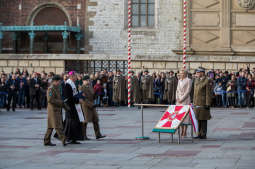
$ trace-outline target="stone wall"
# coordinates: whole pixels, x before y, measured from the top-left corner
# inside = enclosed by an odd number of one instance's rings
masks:
[[[92,4],[88,4],[87,11],[89,17],[87,18],[89,23],[88,29],[90,32],[88,43],[91,47],[89,53],[96,54],[103,54],[122,55],[127,54],[127,0],[88,0]],[[132,52],[133,56],[152,56],[156,59],[161,56],[170,55],[177,55],[171,51],[177,48],[182,37],[180,26],[182,14],[181,5],[181,0],[155,0],[155,24],[154,28],[136,28],[132,29]]]
[[[0,54],[0,71],[4,70],[7,74],[8,73],[15,70],[16,68],[20,68],[22,71],[25,67],[31,73],[32,71],[39,72],[45,71],[46,72],[53,72],[59,74],[65,71],[65,61],[72,60],[78,61],[107,60],[126,60],[125,56],[101,54],[75,54],[71,55],[63,54],[38,54],[30,55],[20,54],[16,55],[12,54]],[[207,70],[214,69],[218,69],[232,71],[236,71],[241,68],[245,68],[249,65],[251,68],[255,67],[255,57],[251,56],[192,56],[187,58],[187,68],[192,72],[200,66],[204,66]],[[147,69],[151,72],[155,72],[168,71],[172,70],[176,71],[182,68],[182,56],[163,56],[157,59],[146,57],[140,57],[132,60],[132,69],[137,72],[143,69]]]

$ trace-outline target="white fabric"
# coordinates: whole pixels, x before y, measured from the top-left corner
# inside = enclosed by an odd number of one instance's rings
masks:
[[[196,118],[195,113],[192,107],[193,106],[190,106],[190,110],[189,114],[192,121],[195,132],[198,133],[198,122]]]
[[[77,95],[78,93],[77,89],[74,82],[70,79],[69,79],[65,82],[68,83],[72,88],[73,92],[73,96]]]

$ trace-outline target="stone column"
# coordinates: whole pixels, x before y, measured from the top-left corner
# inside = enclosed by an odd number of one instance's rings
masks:
[[[224,0],[222,1],[221,2],[221,19],[222,23],[221,28],[221,46],[222,50],[227,51],[231,51],[231,19],[231,0]]]
[[[14,53],[17,53],[18,49],[17,51],[17,33],[15,32],[13,32],[12,37],[13,43],[13,47]]]
[[[77,33],[75,36],[77,44],[76,45],[76,53],[79,54],[80,54],[80,41],[83,36],[81,33]]]
[[[35,35],[34,31],[27,33],[29,34],[30,42],[30,54],[34,53],[33,52],[34,46],[34,39]]]
[[[3,32],[0,31],[0,53],[2,53],[2,42],[3,36]]]
[[[63,44],[63,52],[64,54],[67,53],[67,49],[68,45],[67,47],[68,43],[67,45],[68,32],[67,31],[63,31],[65,32],[62,32]]]

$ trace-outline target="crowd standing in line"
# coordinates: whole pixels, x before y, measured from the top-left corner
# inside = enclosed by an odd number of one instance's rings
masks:
[[[32,111],[35,107],[39,110],[47,107],[47,100],[46,96],[47,90],[51,83],[54,75],[53,71],[50,73],[40,72],[42,73],[32,72],[30,75],[26,69],[22,71],[18,69],[16,71],[9,74],[2,71],[1,73],[0,88],[0,108],[4,108],[15,111],[16,108],[30,108]],[[247,66],[247,69],[241,69],[236,72],[232,72],[220,70],[211,70],[207,71],[206,75],[210,82],[211,90],[212,107],[254,107],[255,74],[255,67],[251,70]],[[136,74],[132,71],[131,80],[131,97],[132,103],[172,104],[177,103],[176,94],[179,76],[180,76],[179,72],[175,72],[171,71],[158,73],[154,72],[150,73],[147,69]],[[104,70],[93,74],[79,73],[75,84],[78,90],[83,85],[82,79],[87,75],[89,75],[90,83],[94,90],[95,94],[94,102],[96,106],[122,106],[127,105],[127,76],[123,75],[119,69],[115,72]],[[197,74],[189,72],[188,75],[192,82],[191,90],[194,91],[194,80]],[[62,80],[61,87],[68,80],[69,76],[66,72],[61,75]],[[191,92],[191,103],[193,98],[193,92]]]

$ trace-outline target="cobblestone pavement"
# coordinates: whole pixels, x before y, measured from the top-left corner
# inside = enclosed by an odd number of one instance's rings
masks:
[[[179,146],[177,143],[177,135],[174,136],[174,143],[170,144],[170,134],[161,134],[161,143],[158,143],[158,137],[157,133],[151,133],[152,129],[161,116],[165,108],[147,108],[144,110],[145,130],[145,135],[151,138],[145,141],[136,140],[136,136],[141,136],[141,112],[136,108],[131,108],[121,107],[117,108],[99,108],[100,122],[102,133],[107,135],[107,137],[99,141],[95,139],[93,131],[92,124],[89,124],[88,135],[92,140],[88,141],[84,141],[79,145],[69,145],[62,147],[61,143],[53,138],[52,142],[58,145],[55,147],[47,147],[43,146],[43,137],[46,130],[47,120],[46,110],[38,111],[33,111],[20,109],[15,112],[7,112],[1,109],[0,116],[0,169],[45,169],[48,167],[54,169],[163,169],[167,168],[176,169],[188,169],[192,168],[201,169],[255,169],[255,109],[212,109],[212,113],[213,119],[208,122],[208,140],[196,140],[193,144],[190,138],[185,139]]]

